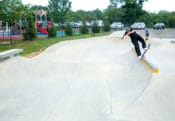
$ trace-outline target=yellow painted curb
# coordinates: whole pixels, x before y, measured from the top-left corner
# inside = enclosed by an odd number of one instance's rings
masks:
[[[153,64],[146,58],[145,57],[141,59],[142,64],[150,71],[153,73],[158,73],[159,71],[157,67]],[[131,51],[136,54],[135,50],[133,48]]]
[[[141,59],[141,61],[145,66],[147,69],[154,73],[158,73],[159,72],[158,68],[149,61],[144,57],[145,58]]]

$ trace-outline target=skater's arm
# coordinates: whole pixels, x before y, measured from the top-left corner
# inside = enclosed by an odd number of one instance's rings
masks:
[[[131,29],[132,30],[127,33],[128,36],[136,31]]]
[[[123,40],[125,36],[126,36],[128,32],[125,32],[121,38],[121,40]]]
[[[121,38],[122,41],[126,35],[125,33]]]
[[[123,40],[126,35],[128,35],[128,36],[136,31],[132,29],[130,29],[130,31],[125,32],[121,39]]]

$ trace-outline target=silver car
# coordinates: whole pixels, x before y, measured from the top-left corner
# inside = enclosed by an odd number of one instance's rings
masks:
[[[132,24],[131,27],[133,29],[144,29],[145,27],[145,23],[143,22],[136,22]]]
[[[122,30],[124,26],[121,22],[113,22],[110,26],[110,28],[115,30],[118,29]]]

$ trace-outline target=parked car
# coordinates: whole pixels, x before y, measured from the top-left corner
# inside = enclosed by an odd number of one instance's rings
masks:
[[[82,26],[82,22],[80,21],[76,22],[72,22],[68,23],[70,24],[72,28],[80,28]]]
[[[163,23],[156,23],[153,27],[154,30],[158,30],[165,29],[165,24]]]
[[[88,27],[90,27],[90,22],[89,21],[85,21],[85,25]]]
[[[76,22],[78,27],[82,27],[83,23],[82,21],[78,21]]]
[[[110,26],[110,28],[115,30],[118,29],[122,30],[124,26],[121,22],[113,22]]]
[[[95,23],[98,27],[103,27],[104,25],[104,24],[103,20],[97,20],[95,21],[91,21],[89,24],[91,28]]]
[[[136,22],[132,24],[131,27],[133,29],[144,29],[145,27],[145,23],[143,22]]]
[[[103,20],[98,20],[96,21],[99,27],[103,27],[104,25],[104,24]]]

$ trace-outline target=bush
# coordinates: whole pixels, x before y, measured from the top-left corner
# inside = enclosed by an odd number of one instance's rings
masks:
[[[88,34],[89,32],[88,27],[85,25],[80,28],[80,33],[83,34]]]
[[[48,36],[49,38],[56,37],[56,33],[57,35],[56,31],[57,33],[56,26],[55,28],[52,22],[51,21],[51,26],[48,31]]]
[[[28,25],[24,33],[23,34],[24,39],[27,40],[31,40],[35,39],[37,34],[36,31],[35,27],[34,26],[34,22],[30,20],[28,21]]]
[[[65,30],[65,34],[69,36],[72,36],[73,35],[73,31],[70,25],[68,25],[70,24],[66,25]]]
[[[105,32],[109,32],[110,30],[110,25],[108,21],[106,20],[104,23],[103,31]]]
[[[95,33],[99,33],[100,32],[100,28],[95,22],[94,25],[92,27],[92,32]]]

